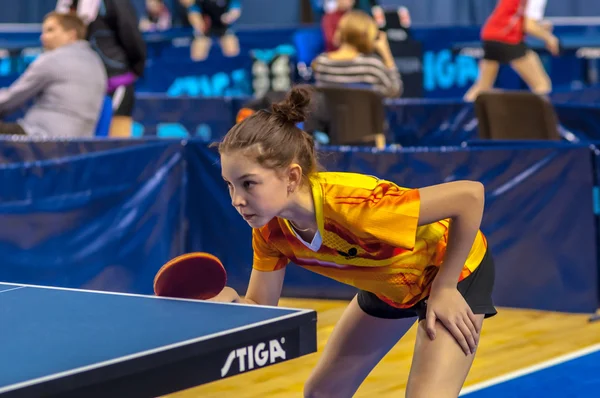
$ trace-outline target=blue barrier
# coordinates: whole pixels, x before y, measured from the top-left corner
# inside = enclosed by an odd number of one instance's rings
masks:
[[[65,141],[61,140],[53,141],[33,141],[29,139],[17,140],[4,136],[0,136],[0,166],[4,165],[20,163],[33,163],[43,160],[60,159],[104,152],[110,152],[119,149],[139,146],[140,142],[136,140],[125,139],[95,140],[79,140]],[[143,142],[149,144],[153,142],[163,143],[164,141],[154,137],[145,137]]]
[[[459,100],[414,100],[394,100],[386,102],[386,116],[390,131],[389,135],[391,142],[406,146],[427,146],[458,145],[465,141],[476,138],[477,134],[477,121],[475,117],[473,105]]]
[[[584,104],[573,104],[559,103],[554,105],[557,116],[562,126],[576,134],[584,136],[591,141],[596,141],[600,140],[600,108],[598,105]]]
[[[1,280],[146,293],[151,293],[153,275],[166,260],[183,252],[208,251],[220,257],[227,267],[231,285],[244,293],[251,269],[251,230],[231,205],[226,187],[221,178],[216,150],[197,139],[183,140],[136,140],[111,142],[0,142],[0,223],[5,226],[0,232]],[[594,312],[598,303],[597,239],[592,192],[594,188],[594,170],[600,172],[587,145],[540,144],[425,148],[377,151],[367,148],[323,148],[322,162],[328,170],[358,172],[376,175],[410,187],[418,187],[461,179],[479,180],[486,186],[486,211],[482,227],[487,236],[497,263],[495,298],[497,305],[569,312]],[[346,298],[354,294],[354,289],[291,265],[287,273],[284,294],[294,296]]]
[[[237,113],[251,97],[188,97],[174,98],[161,94],[140,94],[136,101],[133,117],[135,121],[133,136],[137,138],[150,138],[156,136],[162,138],[197,138],[207,142],[221,139],[235,123]],[[389,127],[388,142],[408,146],[446,146],[458,145],[477,138],[477,123],[473,105],[459,100],[429,99],[401,99],[386,101],[386,117]],[[561,125],[583,141],[591,141],[600,140],[600,107],[592,104],[558,102],[553,104],[558,118]],[[17,112],[5,121],[13,121],[22,116],[23,112]]]
[[[596,225],[596,230],[600,232],[600,141],[595,141],[591,147],[593,159],[594,175],[594,187],[593,191],[594,209],[594,217]],[[600,234],[598,234],[596,243],[597,255],[600,260]],[[598,300],[600,304],[600,265],[599,270],[597,277],[598,291]],[[600,320],[600,313],[596,313],[591,319],[592,321],[596,321]]]
[[[156,136],[164,138],[176,138],[197,137],[205,141],[220,140],[235,123],[235,116],[232,106],[232,101],[228,98],[168,98],[163,95],[146,94],[141,96],[136,102],[133,118],[138,122],[138,128],[134,130],[134,136],[138,137],[145,136]]]
[[[179,143],[151,141],[124,146],[117,144],[108,150],[105,142],[87,142],[78,144],[93,150],[80,154],[74,153],[75,143],[69,143],[64,147],[58,143],[10,143],[5,141],[0,143],[0,152],[10,154],[0,166],[0,242],[1,257],[0,280],[117,291],[148,293],[155,273],[164,262],[183,251],[181,223],[182,206],[185,189],[185,167]],[[51,146],[63,153],[53,154],[46,151]],[[22,161],[17,159],[19,151],[24,155]]]
[[[176,138],[192,137],[207,141],[220,140],[235,122],[236,115],[244,102],[249,101],[249,97],[203,98],[171,98],[164,95],[141,94],[136,102],[134,117],[138,124],[133,136],[157,136],[165,138]],[[439,146],[458,145],[477,138],[477,123],[473,105],[460,100],[428,99],[401,99],[386,101],[386,117],[389,127],[388,142],[408,146]],[[600,140],[600,107],[594,105],[559,103],[554,104],[559,121],[563,127],[586,141]]]

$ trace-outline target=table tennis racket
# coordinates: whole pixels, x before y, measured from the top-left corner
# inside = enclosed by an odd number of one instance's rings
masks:
[[[208,253],[202,252],[196,252],[178,256],[167,263],[159,270],[154,279],[154,291],[156,296],[204,300],[211,299],[221,292],[226,285],[227,275],[224,267],[218,258]]]

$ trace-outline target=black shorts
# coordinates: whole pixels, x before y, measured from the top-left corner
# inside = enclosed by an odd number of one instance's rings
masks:
[[[493,259],[489,249],[477,269],[470,275],[458,283],[457,287],[459,291],[463,296],[470,307],[474,314],[485,314],[485,318],[496,315],[497,311],[494,306],[492,298],[492,293],[495,276],[495,267]],[[408,318],[418,316],[419,320],[425,319],[426,315],[426,298],[420,301],[411,308],[402,309],[393,307],[380,299],[375,294],[362,290],[358,294],[358,303],[361,309],[367,314],[378,318],[391,319],[395,319]]]
[[[205,25],[205,30],[204,35],[207,37],[215,37],[220,39],[224,36],[234,34],[233,30],[231,25],[224,24],[221,20],[223,13],[218,13],[214,15],[204,14],[203,17]]]
[[[524,42],[516,44],[511,44],[495,41],[488,41],[484,40],[483,43],[484,59],[498,62],[504,64],[509,63],[526,55],[528,49]]]
[[[234,34],[232,29],[228,26],[220,24],[221,25],[213,25],[209,28],[205,34],[208,37],[215,37],[220,39],[221,38],[227,35],[231,35]]]
[[[135,90],[134,83],[130,85],[122,86],[118,86],[113,92],[109,94],[112,100],[113,112],[113,116],[126,116],[130,117],[133,115],[133,111],[135,102]]]

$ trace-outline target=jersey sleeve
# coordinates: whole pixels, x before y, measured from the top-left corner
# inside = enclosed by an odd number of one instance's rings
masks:
[[[420,208],[420,193],[418,189],[402,188],[388,181],[380,180],[376,186],[369,195],[347,199],[348,218],[354,225],[365,233],[381,241],[396,247],[411,250],[415,247]]]
[[[288,258],[266,241],[259,229],[253,229],[252,234],[253,260],[253,269],[265,272],[275,271],[286,267],[289,262]]]
[[[538,21],[542,20],[544,17],[547,0],[528,0],[525,11],[525,16],[530,19]]]

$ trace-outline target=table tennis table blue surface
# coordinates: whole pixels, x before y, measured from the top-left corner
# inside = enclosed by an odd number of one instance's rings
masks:
[[[0,283],[0,342],[0,396],[6,391],[44,379],[107,365],[131,357],[142,356],[194,342],[206,341],[238,331],[273,324],[311,312],[303,310],[159,298],[152,296],[143,296],[47,287]]]
[[[0,49],[4,49],[14,51],[20,51],[27,48],[41,48],[42,44],[38,34],[34,37],[0,38]],[[175,30],[171,32],[144,32],[143,35],[144,39],[147,43],[169,45],[172,40],[183,38],[191,38],[193,33],[191,31],[187,32],[185,31]]]
[[[562,45],[567,48],[586,47],[596,47],[600,46],[600,35],[564,35],[559,38]],[[539,46],[543,45],[542,41],[536,39]]]
[[[546,58],[545,64],[547,68],[550,62],[556,61],[555,67],[558,72],[551,74],[551,78],[556,82],[563,82],[563,84],[570,84],[584,82],[587,84],[597,84],[600,78],[599,66],[600,54],[600,34],[591,32],[583,34],[562,34],[557,36],[560,42],[560,54],[555,57],[550,55],[543,41],[534,37],[526,37],[525,42],[528,48],[538,52]],[[451,49],[457,54],[480,59],[484,56],[483,45],[482,41],[470,41],[466,42],[455,42]],[[567,79],[565,76],[571,76]],[[560,72],[560,76],[556,74]]]
[[[571,34],[567,35],[562,35],[558,37],[562,48],[565,50],[575,50],[586,47],[592,47],[596,48],[600,47],[600,35],[596,34],[590,34],[582,35]],[[539,39],[532,37],[528,37],[524,40],[529,47],[537,50],[546,48],[544,42]],[[474,48],[482,48],[482,41],[470,41],[468,42],[458,42],[453,46],[455,49]]]

